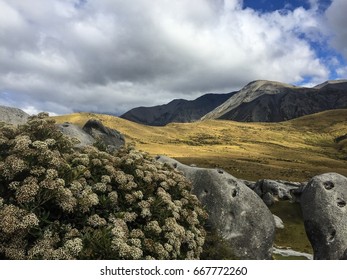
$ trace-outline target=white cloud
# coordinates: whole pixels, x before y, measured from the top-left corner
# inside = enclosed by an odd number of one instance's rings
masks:
[[[33,106],[27,106],[29,107],[19,108],[21,109],[25,112],[30,115],[36,115],[41,112],[43,111],[38,110]],[[49,113],[50,116],[56,116],[57,114],[53,112],[46,112]]]
[[[326,14],[327,19],[332,31],[333,35],[333,46],[343,54],[347,61],[347,28],[346,30],[347,22],[346,12],[347,10],[347,1],[343,0],[333,0],[331,6],[327,9]]]
[[[0,0],[0,28],[0,102],[11,102],[15,106],[62,113],[78,110],[121,113],[135,106],[158,104],[169,101],[174,98],[194,98],[205,92],[228,92],[239,88],[254,79],[276,80],[291,83],[299,83],[309,77],[318,82],[328,79],[329,73],[308,42],[319,38],[320,18],[316,8],[306,10],[300,7],[291,11],[261,14],[251,9],[242,9],[242,0],[194,0],[190,1],[148,0],[125,1],[117,0],[92,0],[83,2],[71,0],[35,0],[31,1],[9,0]],[[1,16],[5,10],[7,17]],[[2,92],[7,92],[6,100]]]

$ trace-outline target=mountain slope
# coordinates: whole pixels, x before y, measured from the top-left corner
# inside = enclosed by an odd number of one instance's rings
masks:
[[[150,107],[138,107],[131,110],[120,116],[122,118],[142,124],[158,126],[162,126],[172,122],[178,122],[183,123],[198,120],[207,113],[215,108],[231,97],[233,93],[229,93],[227,94],[206,94],[194,100],[190,101],[182,99],[176,99],[167,104]]]
[[[250,83],[218,107],[202,117],[202,120],[211,119],[222,119],[246,122],[277,122],[296,118],[302,116],[333,109],[347,108],[347,80],[341,80],[339,81],[328,81],[313,88],[297,87],[276,82],[266,81],[255,81]]]
[[[342,79],[340,80],[329,80],[325,82],[314,87],[314,88],[319,89],[324,88],[322,87],[328,88],[341,89],[345,89],[345,83],[347,83],[347,81],[346,79]]]

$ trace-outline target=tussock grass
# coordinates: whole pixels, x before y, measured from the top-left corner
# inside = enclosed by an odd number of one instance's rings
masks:
[[[162,127],[154,127],[137,124],[114,116],[86,113],[78,113],[54,117],[59,123],[67,121],[82,126],[90,118],[100,119],[104,124],[123,133],[127,142],[134,142],[137,148],[153,155],[162,154],[175,158],[184,163],[207,167],[220,167],[237,177],[250,180],[255,180],[264,178],[300,181],[305,181],[315,175],[333,171],[347,176],[347,140],[336,143],[335,139],[347,133],[347,109],[341,109],[324,112],[299,118],[294,120],[278,123],[244,123],[220,120],[211,120],[192,123],[172,123]]]

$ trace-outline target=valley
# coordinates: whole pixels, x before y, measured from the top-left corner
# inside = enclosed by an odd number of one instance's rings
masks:
[[[347,172],[346,160],[347,156],[345,139],[337,143],[335,139],[347,134],[347,109],[338,109],[319,113],[284,122],[274,123],[245,123],[221,120],[209,120],[190,123],[172,123],[161,127],[145,126],[113,116],[88,113],[78,113],[54,117],[58,123],[69,122],[82,126],[90,117],[100,119],[104,125],[117,130],[124,135],[127,143],[133,142],[139,150],[143,150],[154,156],[159,154],[172,157],[186,164],[193,164],[203,167],[217,167],[225,170],[236,177],[248,180],[256,180],[264,178],[294,181],[306,181],[315,175],[327,172],[337,172],[346,176]]]

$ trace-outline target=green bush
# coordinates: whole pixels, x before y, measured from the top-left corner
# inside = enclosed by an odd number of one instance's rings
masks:
[[[17,127],[1,123],[0,128],[0,259],[199,259],[205,239],[205,232],[202,226],[207,216],[196,197],[190,193],[190,184],[181,174],[157,162],[144,153],[137,151],[132,147],[126,147],[114,154],[110,154],[91,146],[80,149],[74,148],[74,142],[56,129],[54,120],[47,118],[47,114],[43,113],[30,118],[26,124]]]

